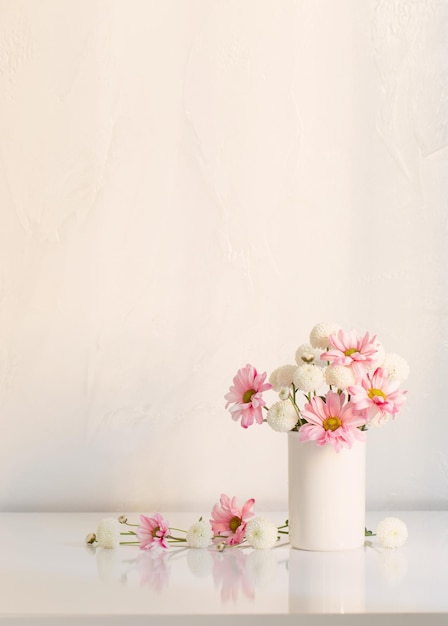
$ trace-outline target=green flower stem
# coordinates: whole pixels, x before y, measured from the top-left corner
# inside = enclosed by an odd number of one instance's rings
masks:
[[[289,525],[290,524],[286,523],[283,525],[278,527],[278,530],[285,528],[289,528]]]
[[[289,532],[287,531],[278,530],[279,535],[280,534],[284,534],[289,535]]]
[[[136,533],[133,531],[130,531],[126,532],[122,532],[119,534],[124,535],[134,535],[135,537]]]
[[[128,522],[125,522],[124,525],[135,527],[137,527],[140,525],[138,524],[132,524]]]
[[[119,545],[140,545],[140,542],[120,542]]]
[[[187,533],[187,531],[185,530],[172,527],[170,527],[170,531],[175,531]]]
[[[177,543],[180,542],[186,542],[186,538],[177,538],[171,535],[168,535],[167,537],[168,541]]]
[[[295,397],[295,391],[294,389],[294,393],[292,396],[290,393],[289,398],[293,405],[295,409],[298,416],[298,420],[301,427],[303,424],[303,422],[300,415],[300,411],[298,405],[296,404]]]

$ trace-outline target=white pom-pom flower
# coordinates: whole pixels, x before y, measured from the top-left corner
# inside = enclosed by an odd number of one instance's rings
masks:
[[[310,334],[310,343],[312,347],[321,349],[326,350],[329,346],[329,336],[337,333],[340,328],[339,324],[332,322],[325,323],[320,323],[313,327]]]
[[[324,381],[323,372],[321,368],[311,364],[303,364],[296,369],[293,381],[298,389],[305,392],[311,392],[316,390],[321,387]]]
[[[320,361],[320,355],[322,354],[322,350],[318,348],[314,348],[309,344],[302,344],[296,351],[295,358],[298,365],[301,365],[305,363],[317,365],[321,367],[325,366],[325,361]]]
[[[395,381],[404,382],[408,378],[410,370],[409,366],[407,362],[404,358],[397,354],[393,353],[386,353],[382,363],[382,367],[387,370],[388,377],[390,381]]]
[[[343,390],[347,389],[348,387],[356,384],[356,379],[354,375],[353,370],[349,367],[338,365],[327,367],[325,371],[325,380],[328,385],[334,386],[338,389]]]
[[[394,517],[388,517],[379,522],[377,527],[376,534],[381,545],[387,548],[392,548],[390,549],[401,547],[406,542],[408,535],[407,527],[403,521]]]
[[[267,414],[266,418],[267,422],[271,427],[274,430],[278,432],[286,432],[292,430],[298,422],[297,412],[292,404],[289,400],[282,400],[272,405]]]
[[[100,547],[108,549],[116,548],[119,544],[120,538],[120,524],[116,518],[105,518],[100,521],[96,534],[96,539]]]
[[[277,541],[278,533],[277,526],[271,521],[262,517],[258,517],[248,521],[246,528],[246,539],[251,547],[258,550],[267,550],[273,547]]]
[[[191,548],[206,548],[211,544],[213,533],[210,523],[207,521],[202,520],[192,524],[188,530],[186,535],[187,543]]]
[[[297,366],[288,364],[280,367],[273,371],[270,376],[269,381],[272,386],[275,392],[279,392],[282,387],[289,387],[292,383],[295,370]]]

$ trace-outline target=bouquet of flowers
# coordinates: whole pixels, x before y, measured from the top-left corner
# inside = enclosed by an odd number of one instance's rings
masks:
[[[225,398],[232,417],[236,421],[241,420],[241,426],[246,429],[253,424],[267,422],[272,429],[279,432],[298,431],[301,441],[314,441],[320,446],[331,444],[338,452],[344,447],[350,448],[355,440],[364,440],[369,426],[382,426],[390,417],[395,418],[406,398],[406,392],[399,389],[409,373],[409,367],[405,359],[394,353],[386,353],[381,343],[367,332],[362,336],[353,331],[347,331],[334,323],[319,323],[311,330],[309,342],[298,347],[295,354],[296,363],[283,365],[272,372],[266,383],[267,372],[259,374],[254,366],[248,364],[238,371]],[[270,389],[276,391],[280,399],[268,408],[262,393]],[[263,418],[263,408],[267,414]]]

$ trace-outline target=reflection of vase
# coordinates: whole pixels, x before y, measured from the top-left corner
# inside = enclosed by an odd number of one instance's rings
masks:
[[[289,562],[289,613],[365,613],[365,555],[364,550],[338,551],[315,553],[291,550]]]
[[[292,547],[307,550],[328,551],[352,549],[362,546],[364,542],[365,518],[365,444],[356,440],[351,449],[344,448],[337,453],[332,445],[319,446],[313,441],[300,442],[298,432],[288,432],[289,483],[289,539]]]

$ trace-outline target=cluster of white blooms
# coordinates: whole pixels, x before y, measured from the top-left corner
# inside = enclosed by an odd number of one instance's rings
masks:
[[[325,368],[325,380],[328,385],[334,386],[338,389],[342,390],[346,390],[350,386],[355,384],[356,380],[352,369],[345,366],[338,365],[334,366]]]
[[[330,323],[320,323],[315,326],[312,330],[310,334],[310,342],[312,347],[321,349],[322,350],[326,350],[329,346],[329,336],[337,333],[340,329],[340,325],[331,321]]]
[[[258,517],[248,521],[246,528],[246,539],[251,547],[258,550],[267,550],[273,547],[277,541],[278,533],[278,527],[271,521],[262,517]]]
[[[325,361],[321,361],[320,357],[322,353],[322,349],[317,348],[313,347],[309,344],[302,344],[296,351],[295,357],[298,365],[301,365],[305,363],[317,365],[321,366],[325,366]]]
[[[213,536],[213,532],[210,523],[207,521],[201,520],[196,522],[188,529],[186,537],[187,543],[189,547],[196,548],[206,548],[211,544]]]
[[[267,414],[266,420],[273,430],[280,432],[286,432],[292,430],[296,425],[298,421],[298,416],[296,410],[293,405],[289,400],[282,400],[272,405]]]
[[[297,367],[296,365],[289,365],[289,364],[280,367],[273,371],[270,376],[269,381],[275,391],[279,392],[283,388],[288,388],[292,385],[294,373]]]
[[[384,547],[392,549],[401,547],[406,541],[408,537],[408,531],[404,522],[396,517],[387,517],[378,523],[376,534],[380,543]]]
[[[393,353],[385,353],[383,361],[381,366],[387,370],[388,376],[390,381],[394,381],[403,382],[408,378],[410,370],[407,362],[404,358],[397,354]]]
[[[296,372],[295,370],[293,381],[297,389],[307,393],[314,391],[320,388],[324,381],[323,369],[313,364],[304,364],[297,367]]]
[[[116,548],[119,544],[120,538],[120,524],[118,520],[114,518],[105,518],[100,521],[96,534],[96,540],[100,547],[108,549]]]

